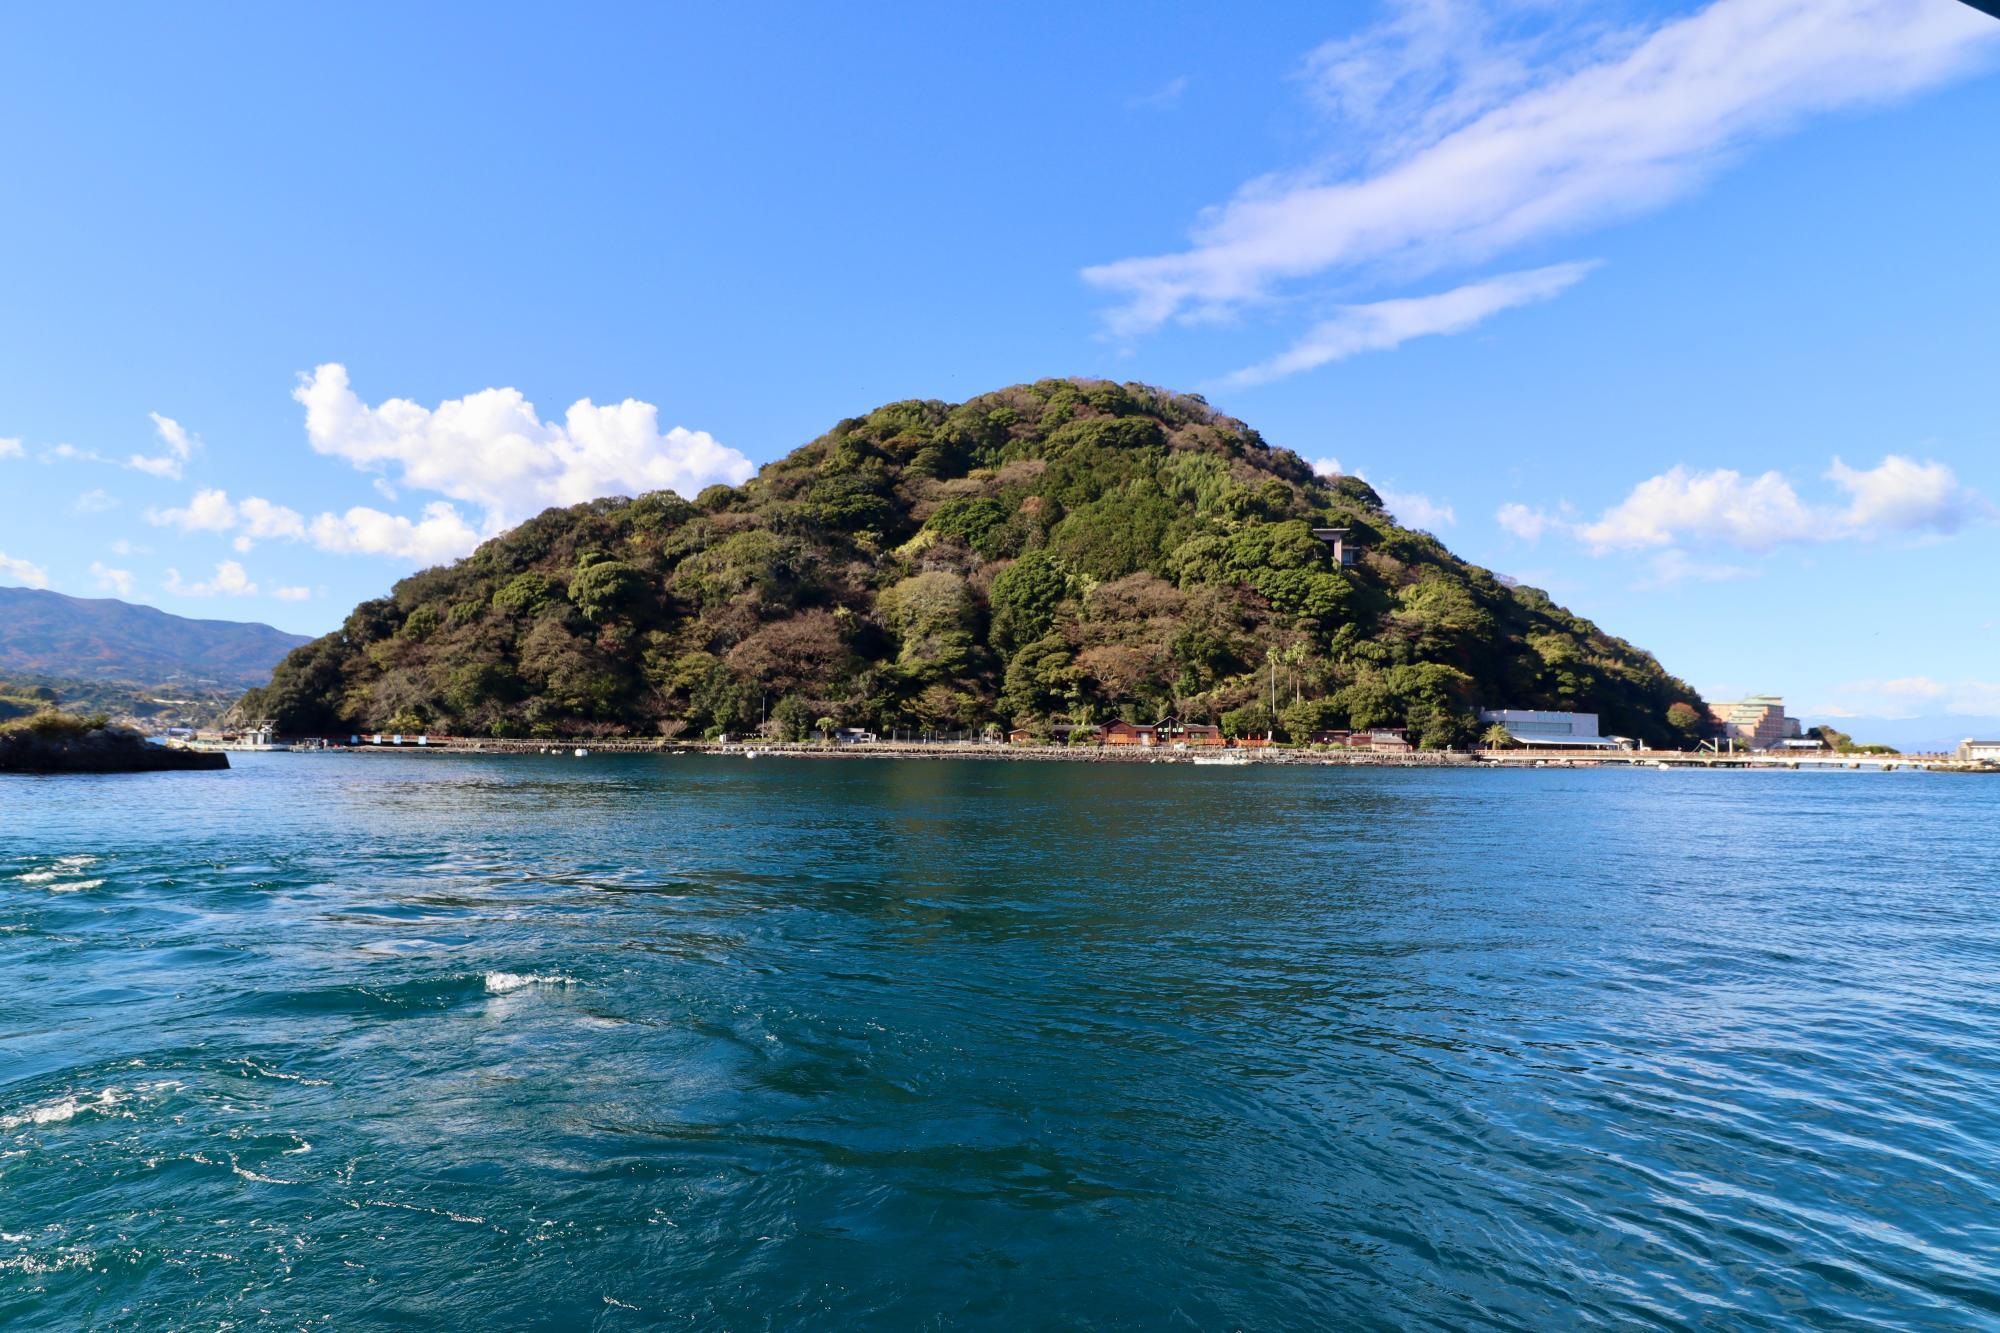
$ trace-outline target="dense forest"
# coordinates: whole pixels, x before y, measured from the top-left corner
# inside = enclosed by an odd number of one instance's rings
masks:
[[[794,739],[833,725],[958,730],[1172,716],[1299,739],[1329,727],[1407,726],[1413,742],[1439,748],[1475,739],[1479,706],[1595,710],[1605,730],[1662,745],[1684,743],[1705,709],[1694,691],[1642,651],[1553,604],[1546,595],[1459,560],[1430,535],[1397,526],[1362,479],[1318,477],[1302,459],[1193,396],[1101,381],[1048,380],[962,402],[902,401],[845,422],[736,487],[714,485],[690,501],[667,491],[546,511],[453,564],[404,578],[387,597],[358,605],[339,630],[297,649],[236,710],[297,735],[380,729],[505,736],[776,734]],[[1349,528],[1360,556],[1342,568],[1313,527]]]

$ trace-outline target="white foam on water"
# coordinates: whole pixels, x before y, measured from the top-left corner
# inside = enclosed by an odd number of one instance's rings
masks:
[[[302,1183],[298,1181],[278,1178],[261,1174],[242,1166],[232,1156],[231,1165],[231,1171],[241,1178],[260,1183],[267,1183],[285,1185],[294,1185]]]
[[[65,893],[100,887],[105,881],[101,879],[76,879],[98,861],[98,857],[88,854],[72,854],[57,857],[47,867],[22,873],[13,877],[19,882],[37,885],[50,885],[50,892]]]
[[[603,1300],[606,1305],[632,1311],[639,1311],[640,1307],[626,1303],[608,1295],[604,1295]]]
[[[107,1113],[127,1099],[118,1088],[108,1088],[91,1099],[87,1093],[82,1099],[74,1095],[15,1113],[0,1116],[0,1131],[8,1131],[26,1127],[39,1127],[64,1123],[85,1112]]]
[[[77,1248],[60,1252],[46,1259],[31,1255],[23,1255],[0,1259],[0,1272],[12,1270],[28,1275],[46,1275],[78,1267],[88,1268],[94,1258],[94,1252]]]
[[[493,994],[504,994],[530,986],[572,986],[578,984],[574,979],[561,974],[517,973],[501,971],[494,971],[484,974],[484,984],[487,991]]]

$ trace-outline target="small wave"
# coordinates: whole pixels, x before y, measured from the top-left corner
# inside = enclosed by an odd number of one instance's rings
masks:
[[[607,1306],[638,1312],[640,1307],[619,1300],[606,1294],[602,1299]]]
[[[303,1183],[295,1180],[274,1177],[262,1174],[243,1166],[232,1157],[230,1169],[238,1177],[258,1183],[266,1183],[280,1185],[295,1185]]]
[[[245,1078],[266,1078],[296,1083],[311,1087],[324,1087],[331,1086],[329,1081],[269,1066],[248,1056],[229,1061]]]
[[[0,1272],[16,1271],[25,1275],[36,1276],[57,1273],[73,1268],[88,1268],[94,1258],[94,1252],[78,1248],[60,1252],[48,1258],[42,1258],[32,1255],[23,1255],[0,1259]]]
[[[19,874],[14,877],[17,882],[35,885],[48,885],[51,892],[67,893],[100,887],[105,881],[101,879],[79,879],[100,858],[87,854],[73,854],[58,857],[44,867]]]
[[[481,1216],[462,1214],[454,1211],[427,1206],[388,1200],[366,1199],[352,1206],[362,1206],[395,1209],[426,1214],[469,1225],[485,1225],[485,1218]]]
[[[564,975],[532,973],[524,974],[501,971],[491,971],[484,974],[484,984],[487,991],[493,994],[504,994],[530,986],[561,986],[566,987],[578,984],[574,979]]]
[[[118,1088],[108,1088],[91,1099],[78,1097],[74,1095],[15,1113],[0,1116],[0,1131],[9,1131],[25,1127],[38,1127],[64,1123],[83,1113],[107,1113],[127,1099]]]

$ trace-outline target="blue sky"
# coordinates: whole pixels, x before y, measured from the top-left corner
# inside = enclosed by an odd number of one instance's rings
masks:
[[[887,399],[965,396],[1041,375],[1094,374],[1196,390],[1301,454],[1369,477],[1403,518],[1647,647],[1713,697],[1777,691],[1814,715],[2000,714],[2000,610],[1985,571],[2000,557],[2000,375],[1993,372],[2000,275],[1989,241],[2000,193],[2000,25],[1953,0],[1759,0],[1554,7],[1542,0],[1406,0],[1397,4],[1241,9],[1108,5],[984,14],[953,6],[818,7],[346,8],[337,16],[249,7],[0,10],[0,554],[0,579],[319,633],[363,597],[549,502],[734,476]]]

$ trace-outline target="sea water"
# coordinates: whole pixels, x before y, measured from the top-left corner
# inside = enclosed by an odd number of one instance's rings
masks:
[[[1015,763],[241,754],[229,773],[0,779],[0,1325],[25,1328],[444,1327],[641,1328],[1968,1327],[2000,1320],[2000,781],[1932,774],[1219,768]]]

